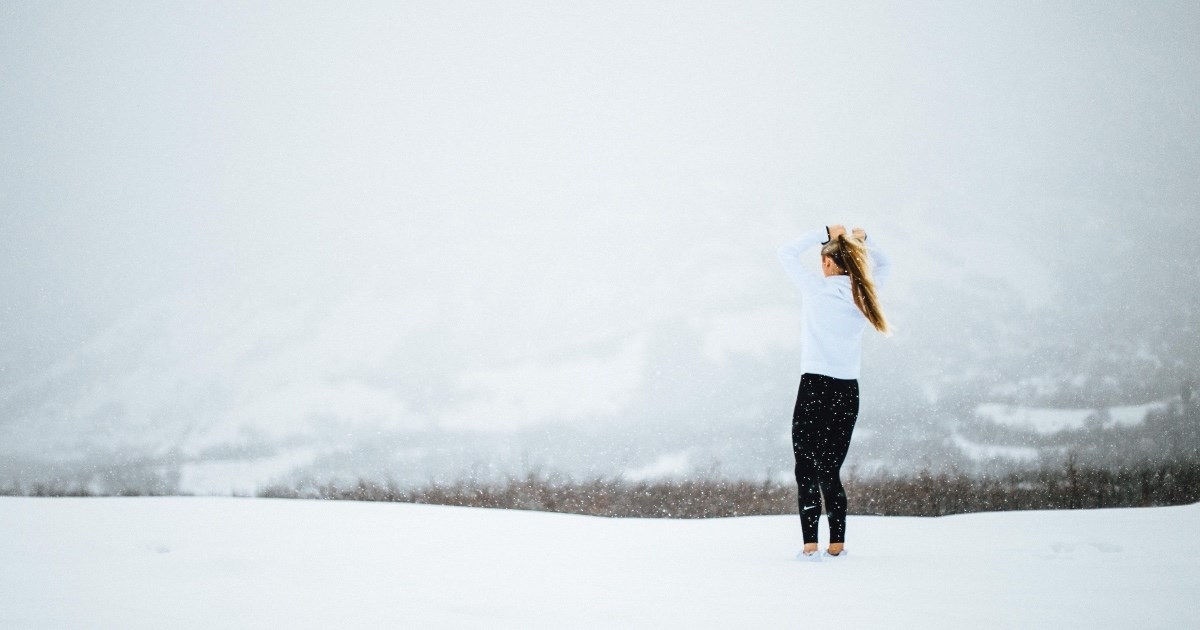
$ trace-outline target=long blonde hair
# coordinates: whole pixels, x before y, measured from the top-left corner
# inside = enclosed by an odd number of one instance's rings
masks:
[[[821,256],[829,258],[850,277],[852,293],[855,304],[875,329],[890,337],[892,330],[879,304],[868,261],[867,249],[864,243],[853,237],[842,234],[822,247]]]

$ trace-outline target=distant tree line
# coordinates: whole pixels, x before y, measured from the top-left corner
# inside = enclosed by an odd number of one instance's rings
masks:
[[[975,476],[959,473],[932,474],[924,471],[912,477],[853,481],[846,485],[852,512],[862,514],[933,516],[961,513],[993,511],[1169,506],[1200,502],[1200,459],[1165,461],[1112,468],[1078,465],[1075,454],[1069,454],[1061,467],[1022,470],[999,476]]]
[[[617,477],[578,481],[556,475],[530,474],[488,484],[467,480],[450,483],[433,482],[417,487],[403,487],[393,482],[359,479],[352,482],[309,482],[265,487],[256,496],[272,498],[374,501],[546,511],[614,517],[702,518],[796,513],[796,485],[776,480],[758,481],[699,478],[634,482]],[[989,511],[1168,506],[1200,502],[1200,457],[1113,467],[1081,465],[1073,453],[1056,467],[1045,466],[996,475],[921,472],[907,476],[876,475],[868,478],[849,477],[845,482],[852,514],[930,516]],[[27,486],[13,485],[0,488],[2,495],[51,497],[78,496],[154,496],[173,494],[154,484],[141,487],[126,486],[114,493],[97,492],[82,485],[38,483]]]
[[[448,484],[432,483],[416,488],[402,488],[393,483],[378,483],[364,479],[348,484],[327,483],[268,487],[259,492],[260,497],[376,501],[562,512],[613,517],[703,518],[751,515],[792,514],[797,511],[795,484],[772,481],[759,482],[702,478],[635,483],[617,478],[579,481],[532,474],[498,483],[484,484],[462,481]],[[909,477],[878,476],[867,479],[850,478],[846,482],[851,514],[930,516],[989,511],[1167,506],[1200,502],[1200,460],[1183,460],[1112,469],[1079,466],[1072,454],[1061,467],[1033,469],[995,477],[923,472]]]

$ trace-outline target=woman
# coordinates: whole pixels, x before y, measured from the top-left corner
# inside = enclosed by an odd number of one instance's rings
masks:
[[[875,288],[890,273],[890,262],[859,227],[848,236],[843,225],[814,230],[779,248],[778,254],[783,266],[802,294],[802,323],[801,382],[793,415],[792,434],[804,548],[796,558],[804,560],[819,560],[817,531],[823,495],[830,533],[830,544],[823,556],[829,558],[845,556],[846,495],[840,479],[840,469],[847,454],[859,406],[858,377],[860,373],[862,334],[867,324],[888,336],[891,329],[879,306]],[[822,276],[808,270],[801,263],[802,254],[820,242]]]

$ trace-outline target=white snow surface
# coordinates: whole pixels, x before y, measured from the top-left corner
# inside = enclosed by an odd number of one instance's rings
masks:
[[[1200,615],[1195,594],[1200,587],[1200,504],[1165,508],[989,513],[930,518],[850,516],[847,541],[852,554],[840,562],[800,563],[792,559],[800,544],[798,521],[792,515],[698,520],[614,519],[558,514],[419,505],[205,497],[40,499],[5,497],[0,508],[0,627],[8,629],[97,628],[604,628],[627,627],[688,628],[805,627],[1036,628],[1192,628]]]
[[[1029,407],[996,403],[983,403],[976,406],[976,414],[994,423],[1033,431],[1040,434],[1051,434],[1065,430],[1076,430],[1084,428],[1090,419],[1095,418],[1100,425],[1106,428],[1117,426],[1134,426],[1142,423],[1148,413],[1166,408],[1175,398],[1136,405],[1116,406],[1099,409],[1093,408],[1051,408]]]
[[[674,477],[681,477],[687,474],[692,468],[690,460],[691,455],[689,449],[677,452],[662,455],[647,465],[629,470],[623,473],[622,477],[627,480],[637,482]]]
[[[983,461],[997,459],[1003,459],[1029,462],[1036,461],[1039,455],[1039,449],[1031,447],[998,445],[983,444],[974,442],[955,432],[949,440],[973,461]]]
[[[319,455],[315,448],[297,448],[270,456],[256,459],[235,459],[188,462],[180,467],[179,489],[182,493],[201,495],[228,494],[253,495],[262,487],[298,468],[312,462]]]

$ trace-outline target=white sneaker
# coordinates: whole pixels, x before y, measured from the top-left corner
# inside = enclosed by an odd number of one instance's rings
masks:
[[[806,562],[819,562],[823,559],[821,555],[818,551],[806,552],[802,550],[796,554],[796,560]]]
[[[822,554],[822,559],[830,559],[837,560],[844,559],[848,554],[848,550],[843,548],[843,550],[837,554],[832,554],[826,549]]]

